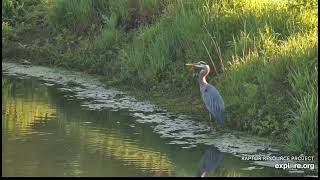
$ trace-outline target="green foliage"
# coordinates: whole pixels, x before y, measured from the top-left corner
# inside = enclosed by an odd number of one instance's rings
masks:
[[[52,8],[49,8],[48,17],[49,24],[53,27],[59,29],[64,28],[68,29],[73,32],[79,33],[83,33],[88,31],[92,28],[94,28],[96,23],[98,22],[101,15],[99,12],[104,11],[107,7],[106,1],[100,0],[93,1],[81,0],[58,0],[53,2]]]
[[[14,32],[13,32],[12,28],[9,24],[8,22],[4,22],[3,20],[2,25],[2,39],[3,43],[4,41],[6,42],[13,39],[15,36]]]
[[[219,72],[223,70],[219,59],[225,59],[222,64],[227,65],[225,73],[214,82],[222,94],[227,107],[226,111],[229,117],[227,121],[230,126],[263,135],[279,136],[283,139],[288,139],[285,132],[297,126],[289,124],[290,110],[297,108],[290,95],[299,96],[290,90],[290,81],[288,77],[292,72],[292,67],[299,69],[312,68],[317,60],[317,41],[316,37],[317,31],[317,16],[314,12],[315,4],[311,4],[308,8],[291,8],[291,4],[283,2],[257,1],[200,1],[194,2],[177,0],[168,3],[162,16],[151,26],[147,28],[140,28],[133,40],[119,55],[122,62],[122,78],[141,83],[145,86],[152,86],[156,84],[166,82],[178,91],[198,90],[197,84],[191,81],[190,72],[183,68],[184,63],[198,61],[202,59],[212,59]],[[213,40],[215,40],[220,47],[223,57],[219,58]],[[311,136],[305,144],[314,145],[315,136]],[[311,84],[303,84],[299,89],[312,88]],[[300,65],[307,64],[307,60],[314,63],[308,67]],[[209,54],[205,51],[209,48]],[[173,83],[172,79],[178,80]]]
[[[32,9],[40,3],[40,1],[38,0],[30,0],[26,1],[22,0],[2,0],[2,21],[8,22],[13,26],[19,23],[21,23],[25,21],[29,13],[29,11],[34,10]]]
[[[25,14],[24,3],[24,1],[16,0],[17,1],[11,0],[2,0],[2,17],[4,21],[8,21],[11,23],[21,20]]]
[[[120,21],[125,22],[129,17],[129,13],[128,5],[127,1],[123,0],[110,0],[108,1],[109,7],[109,15],[115,16],[117,21],[122,22]]]
[[[20,32],[24,32],[26,29],[30,28],[31,24],[35,22],[30,21],[32,15],[28,12],[31,11],[39,4],[39,0],[30,0],[26,1],[20,0],[2,0],[2,29],[3,41],[5,44],[15,39]]]
[[[292,128],[289,132],[289,137],[288,135],[289,142],[289,146],[291,150],[299,152],[317,152],[318,142],[318,93],[317,78],[318,70],[316,66],[310,68],[298,69],[297,71],[293,70],[289,77],[293,93],[297,96],[294,97],[294,102],[298,107],[292,111],[291,115],[291,120],[293,123]]]
[[[184,63],[205,60],[210,64],[214,77],[209,76],[208,81],[217,86],[225,101],[226,109],[226,125],[230,128],[238,129],[261,135],[268,135],[289,141],[289,147],[295,151],[305,151],[316,148],[318,140],[317,135],[317,83],[318,44],[318,22],[317,1],[296,0],[292,1],[244,0],[196,0],[97,0],[93,1],[81,0],[59,0],[50,2],[47,8],[48,23],[56,32],[52,43],[45,42],[45,46],[38,45],[43,52],[54,52],[55,56],[54,64],[60,66],[82,70],[93,73],[103,74],[126,83],[149,90],[155,86],[160,87],[164,85],[162,90],[181,94],[194,95],[198,98],[198,84],[193,74],[184,67]],[[3,39],[9,39],[13,37],[14,22],[23,21],[19,19],[26,13],[24,1],[3,0]]]

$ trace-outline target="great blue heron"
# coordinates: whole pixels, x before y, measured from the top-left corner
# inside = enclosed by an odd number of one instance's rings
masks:
[[[208,147],[208,148],[205,152],[202,158],[201,164],[199,168],[198,175],[199,176],[203,177],[207,175],[212,172],[220,165],[224,158],[224,153],[218,150],[215,146],[212,145]]]
[[[222,124],[224,123],[224,112],[225,108],[224,106],[224,102],[220,94],[216,88],[212,85],[207,83],[206,78],[210,71],[210,67],[204,61],[200,61],[197,63],[190,63],[185,65],[191,68],[201,68],[201,70],[199,74],[199,78],[198,80],[199,82],[202,99],[206,107],[209,112],[210,119],[211,121],[211,113],[219,123]],[[212,129],[212,123],[210,120],[211,127]]]

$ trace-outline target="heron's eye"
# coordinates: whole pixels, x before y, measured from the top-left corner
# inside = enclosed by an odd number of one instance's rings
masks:
[[[202,65],[208,65],[203,61],[199,61],[198,63]]]

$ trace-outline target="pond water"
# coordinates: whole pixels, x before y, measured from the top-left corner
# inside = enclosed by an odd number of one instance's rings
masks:
[[[67,90],[71,87],[76,88],[82,87],[74,84],[67,86],[57,83],[53,83],[36,77],[32,77],[21,74],[14,75],[4,73],[2,79],[2,176],[198,176],[202,175],[209,176],[296,176],[317,175],[317,170],[290,170],[277,169],[268,163],[264,164],[260,161],[243,160],[237,151],[241,154],[241,146],[232,135],[225,136],[211,135],[209,139],[221,137],[211,144],[207,141],[193,141],[191,136],[195,139],[205,139],[204,134],[210,133],[206,131],[192,134],[188,140],[188,134],[196,128],[183,132],[185,138],[173,137],[168,136],[177,136],[177,133],[162,132],[161,127],[169,129],[161,120],[154,121],[147,123],[145,121],[159,118],[153,111],[143,110],[134,110],[127,108],[114,110],[111,100],[104,108],[94,108],[88,104],[87,98],[79,98],[75,92]],[[275,153],[276,149],[272,152],[272,146],[266,146],[270,153]],[[225,145],[227,141],[236,143],[234,144]],[[141,117],[149,115],[149,119]],[[114,106],[119,106],[115,100]],[[158,114],[165,113],[157,110]],[[243,146],[250,146],[243,142]],[[176,129],[169,132],[180,131]],[[182,121],[186,124],[190,121]],[[206,127],[199,125],[200,128]]]

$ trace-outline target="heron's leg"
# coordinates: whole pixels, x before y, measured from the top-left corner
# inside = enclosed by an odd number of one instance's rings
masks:
[[[212,121],[214,120],[212,120],[212,116],[209,112],[209,118],[210,130],[212,131],[214,129]]]

